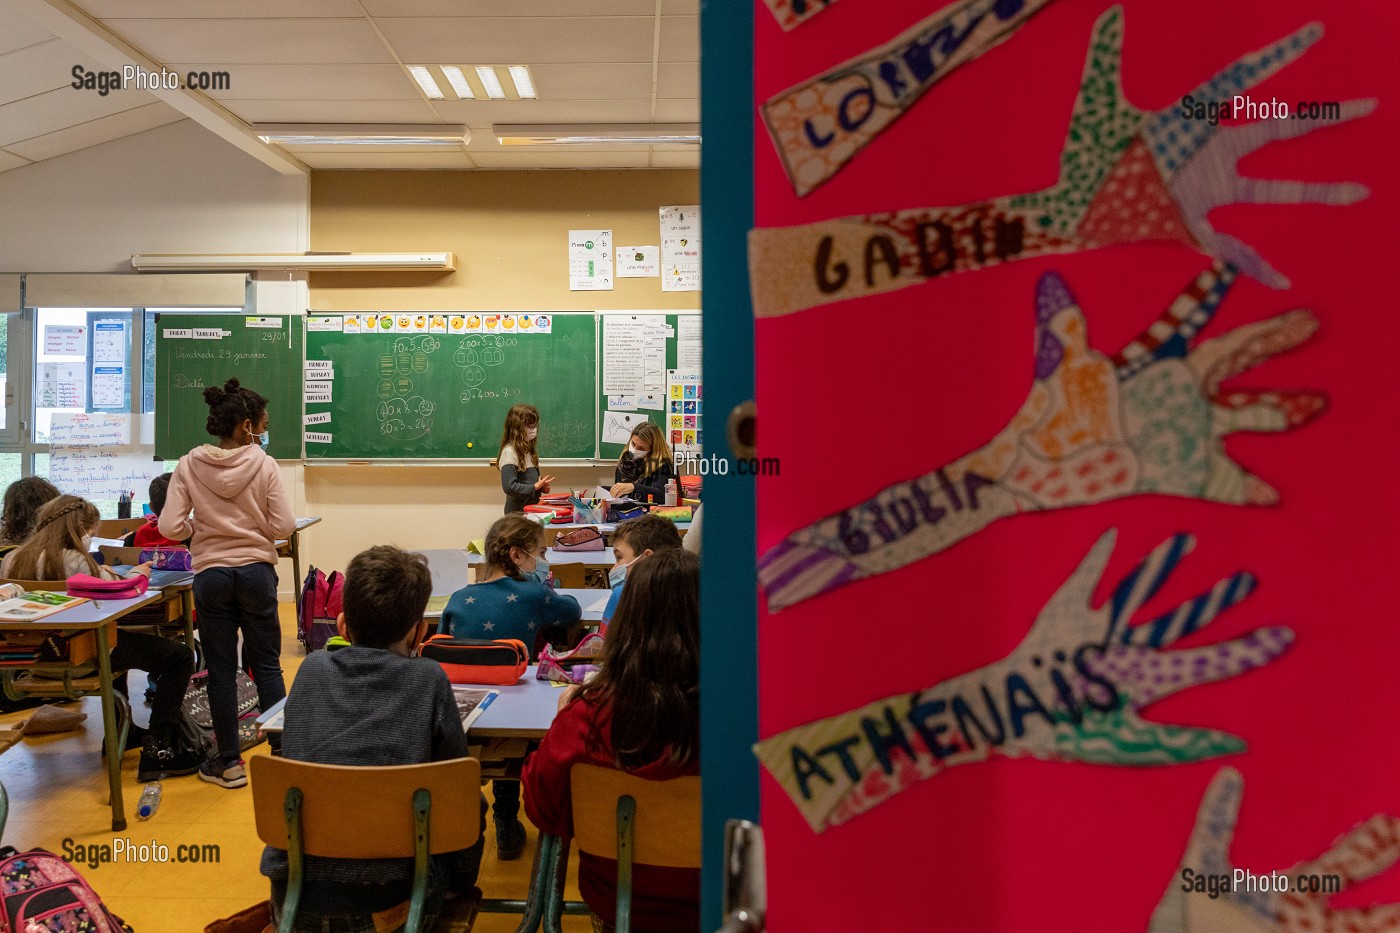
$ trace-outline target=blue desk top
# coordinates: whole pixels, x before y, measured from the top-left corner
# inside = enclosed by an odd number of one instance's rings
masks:
[[[448,595],[465,585],[469,578],[469,568],[483,562],[483,555],[470,554],[464,549],[421,549],[417,551],[427,557],[433,580],[433,595]],[[546,550],[546,560],[552,565],[580,564],[610,567],[617,562],[612,548],[606,548],[600,551],[574,552],[558,552],[550,548]]]

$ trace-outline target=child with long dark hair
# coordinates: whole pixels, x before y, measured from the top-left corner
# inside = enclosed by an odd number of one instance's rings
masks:
[[[537,504],[542,493],[548,492],[554,477],[550,475],[541,475],[537,447],[540,418],[538,410],[532,405],[518,404],[509,409],[504,426],[497,462],[503,491],[506,495],[504,513],[521,512],[526,505]]]
[[[541,831],[569,838],[573,831],[569,773],[574,764],[587,763],[624,770],[646,779],[663,780],[699,773],[699,558],[681,549],[667,549],[652,554],[632,567],[624,594],[605,641],[600,670],[589,682],[561,700],[562,708],[536,752],[526,760],[522,776],[528,816]],[[699,874],[694,870],[636,865],[633,877],[632,929],[642,933],[691,933],[699,928]],[[616,862],[580,853],[579,888],[595,917],[595,930],[610,929],[615,919]]]
[[[42,506],[61,495],[59,490],[45,478],[31,475],[11,483],[5,492],[3,500],[3,516],[0,520],[0,546],[16,546],[24,543],[33,530],[37,515]]]
[[[627,448],[621,454],[615,468],[615,482],[610,491],[613,496],[631,498],[641,502],[664,502],[666,487],[674,477],[675,468],[673,455],[662,430],[650,421],[645,421],[633,427]]]
[[[291,535],[296,521],[276,461],[266,454],[268,424],[267,399],[241,385],[235,377],[221,388],[205,388],[204,397],[210,409],[205,428],[219,443],[202,445],[181,458],[172,476],[158,526],[160,534],[174,541],[189,539],[195,576],[193,586],[200,637],[208,668],[208,697],[219,751],[199,770],[202,779],[231,789],[247,785],[239,738],[236,686],[239,635],[264,711],[285,697],[286,689],[280,664],[281,634],[277,605],[276,540]]]

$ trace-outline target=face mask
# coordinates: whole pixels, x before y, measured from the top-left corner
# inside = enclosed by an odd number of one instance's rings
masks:
[[[609,573],[609,582],[611,587],[616,588],[622,585],[625,580],[627,573],[627,569],[640,558],[635,558],[627,563],[613,568]]]
[[[265,451],[267,448],[269,443],[270,435],[269,431],[265,431],[260,434],[253,434],[250,430],[250,437]]]
[[[631,457],[635,459],[640,459],[646,457],[648,452],[637,449],[635,446],[629,445],[628,452]]]
[[[550,586],[550,566],[547,560],[542,557],[536,557],[536,566],[531,576],[543,585]]]
[[[87,535],[82,538],[81,545],[82,543],[82,550],[86,553],[92,553],[93,535]]]
[[[533,427],[526,430],[524,435],[527,441],[533,441],[537,438],[538,432],[538,427]]]

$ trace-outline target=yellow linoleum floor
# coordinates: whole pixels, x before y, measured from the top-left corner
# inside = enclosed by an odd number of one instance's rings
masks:
[[[66,705],[89,714],[77,732],[24,740],[0,756],[0,779],[9,795],[10,813],[1,842],[19,849],[44,848],[61,855],[80,852],[76,847],[111,845],[117,836],[135,846],[160,844],[174,852],[179,844],[218,845],[219,862],[206,864],[109,863],[80,869],[109,907],[140,933],[199,933],[207,924],[268,898],[268,881],[257,871],[263,845],[257,838],[249,788],[225,789],[190,776],[164,781],[161,806],[152,820],[137,820],[134,809],[143,787],[136,780],[137,751],[128,752],[123,760],[123,790],[128,818],[127,832],[111,833],[106,774],[101,758],[101,708],[96,697]],[[529,826],[529,846],[518,860],[503,863],[495,857],[494,827],[490,818],[479,884],[486,897],[525,898],[538,833]],[[282,605],[284,671],[289,687],[304,655],[296,638],[292,606]],[[519,916],[482,913],[473,928],[476,933],[510,933],[517,928]],[[136,721],[144,725],[149,711],[141,702],[145,676],[132,672],[130,690],[136,701]],[[564,917],[565,933],[591,931],[587,917]],[[567,898],[578,900],[576,853],[569,868]],[[11,725],[31,714],[28,710],[0,716],[0,726]],[[246,756],[268,754],[265,743],[249,751]]]

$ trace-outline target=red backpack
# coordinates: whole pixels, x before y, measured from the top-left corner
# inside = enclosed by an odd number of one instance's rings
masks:
[[[41,849],[20,853],[7,847],[0,851],[0,933],[25,933],[30,930],[81,930],[93,933],[131,933],[131,928],[109,910],[82,875],[60,857]]]
[[[328,576],[317,568],[311,567],[304,582],[301,599],[298,608],[298,637],[307,652],[323,648],[328,639],[337,634],[336,620],[342,609],[344,578],[340,571],[333,572]]]

